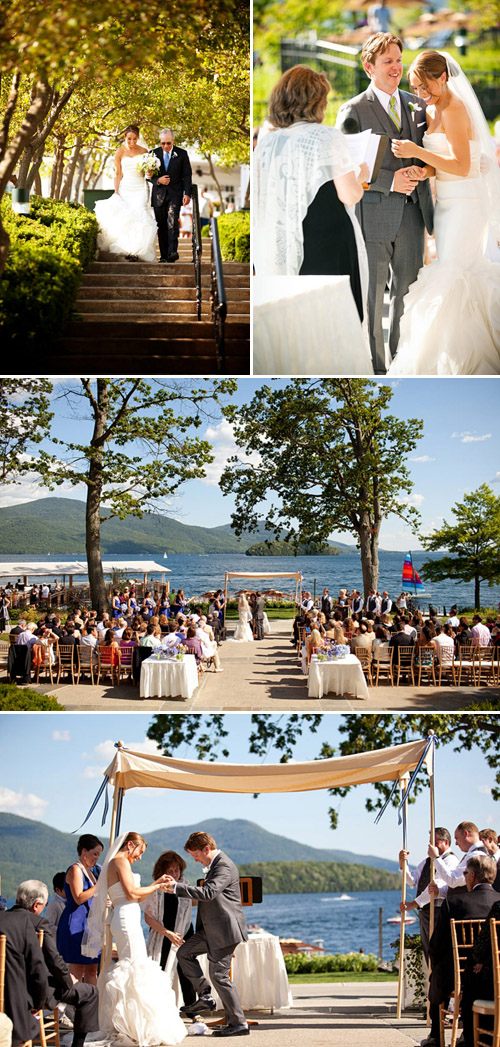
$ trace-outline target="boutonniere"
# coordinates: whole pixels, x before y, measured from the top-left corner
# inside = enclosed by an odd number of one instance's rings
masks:
[[[414,123],[415,119],[415,114],[421,112],[423,112],[423,108],[419,106],[415,103],[409,102],[408,104],[411,111],[412,116],[412,120]]]
[[[174,150],[172,153],[172,157],[177,157],[178,155]]]

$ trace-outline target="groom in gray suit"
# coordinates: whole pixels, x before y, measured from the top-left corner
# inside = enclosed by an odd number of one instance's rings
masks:
[[[226,1024],[213,1030],[212,1035],[221,1036],[248,1035],[249,1030],[237,991],[230,977],[230,969],[233,952],[238,943],[247,939],[246,923],[242,908],[238,868],[229,857],[219,850],[212,836],[202,831],[190,834],[184,849],[205,868],[204,885],[199,887],[184,885],[170,878],[167,882],[167,890],[181,897],[191,898],[198,901],[196,931],[178,950],[177,959],[182,970],[192,983],[200,998],[196,1002],[180,1009],[189,1017],[193,1017],[201,1012],[214,1010],[217,1004],[211,995],[211,985],[204,975],[197,959],[198,955],[207,953],[209,964],[209,974],[223,1004],[226,1017]]]
[[[365,237],[369,266],[369,290],[368,299],[371,351],[375,373],[384,374],[386,370],[382,322],[383,302],[386,285],[390,287],[390,323],[389,344],[392,359],[398,348],[400,320],[403,312],[403,299],[411,283],[415,281],[423,263],[426,227],[430,234],[433,228],[433,204],[425,166],[418,159],[405,168],[404,161],[395,157],[388,144],[376,182],[371,183],[357,207],[357,214]],[[425,103],[414,96],[398,89],[403,72],[401,39],[389,33],[376,33],[367,40],[362,51],[362,64],[371,81],[367,90],[343,105],[338,113],[337,126],[346,134],[367,130],[409,140],[421,145],[426,126]]]

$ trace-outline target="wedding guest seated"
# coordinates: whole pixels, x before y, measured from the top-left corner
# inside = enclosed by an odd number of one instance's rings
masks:
[[[176,647],[181,641],[177,632],[177,627],[176,623],[172,621],[169,624],[167,633],[162,635],[161,643],[164,648],[172,647]],[[184,639],[183,635],[181,639]]]
[[[491,636],[490,631],[483,623],[480,615],[476,614],[473,616],[472,641],[475,646],[486,647],[490,645]]]
[[[220,672],[224,671],[220,664],[220,660],[215,640],[210,638],[202,619],[199,619],[197,624],[193,622],[192,625],[195,631],[195,636],[200,642],[203,654],[203,658],[208,661],[212,660],[214,665],[214,672]]]
[[[389,661],[389,634],[383,626],[379,625],[376,630],[372,648],[373,652],[377,651],[377,657],[379,661]]]
[[[483,925],[466,966],[462,979],[461,1013],[463,1030],[460,1047],[474,1047],[473,1022],[473,1004],[476,999],[494,1000],[494,982],[492,960],[492,951],[490,919],[500,920],[500,901],[496,901],[493,905],[484,921]],[[494,889],[498,894],[499,888],[495,881]],[[482,1022],[486,1023],[486,1019],[482,1018]],[[490,1022],[493,1028],[493,1018]]]
[[[163,636],[167,634],[169,630],[169,624],[167,616],[165,613],[160,613],[159,618],[159,623],[161,632]]]
[[[187,650],[195,655],[197,665],[202,671],[203,651],[200,641],[196,637],[196,629],[191,626],[188,630],[186,639],[184,639],[183,644],[187,649]]]
[[[394,648],[393,657],[393,664],[397,666],[399,663],[399,647],[413,647],[414,643],[413,639],[406,634],[403,620],[398,618],[399,619],[394,619],[394,623],[393,627],[394,631],[391,635],[389,642],[389,646]]]
[[[103,612],[101,618],[97,623],[97,627],[98,633],[100,637],[104,638],[106,632],[111,626],[111,620],[109,615],[107,612]]]
[[[37,638],[35,635],[35,631],[37,627],[36,623],[31,621],[25,627],[18,635],[16,641],[19,646],[23,646],[23,645],[32,647],[37,642]]]
[[[103,640],[99,645],[101,657],[101,664],[104,666],[108,666],[113,667],[118,665],[119,657],[119,645],[117,640],[116,640],[112,629],[108,629]]]
[[[366,622],[363,622],[360,626],[359,631],[352,638],[350,642],[351,650],[358,648],[366,648],[371,650],[375,635],[372,629],[371,633],[368,632]]]
[[[127,626],[126,620],[120,616],[115,621],[112,628],[116,639],[119,640],[121,639]]]
[[[324,641],[318,628],[313,626],[308,634],[306,634],[305,641],[305,645],[307,657],[307,661],[309,662],[313,653],[317,650],[321,649],[324,645]]]
[[[80,634],[72,621],[68,619],[64,627],[63,637],[59,641],[59,645],[65,647],[78,646],[81,638]]]
[[[473,643],[473,638],[468,619],[465,617],[460,617],[459,626],[456,632],[456,642],[458,647],[465,645],[469,645]]]
[[[210,615],[210,613],[207,617],[207,624],[212,628],[216,642],[219,644],[222,641],[220,641],[222,630],[222,624],[219,619],[218,615]]]
[[[120,650],[122,651],[127,648],[134,648],[137,642],[134,633],[133,629],[128,625],[124,630],[121,638],[119,642]]]
[[[22,632],[26,630],[27,623],[26,619],[22,618],[18,621],[17,625],[12,628],[10,634],[11,637],[18,637]],[[17,639],[13,642],[17,643]]]
[[[141,636],[139,642],[139,646],[155,648],[161,645],[161,631],[158,625],[150,624],[147,627],[145,636]]]
[[[447,623],[443,628],[438,624],[435,628],[435,636],[434,641],[436,648],[436,656],[438,661],[449,662],[453,661],[455,649],[455,636],[453,628]]]

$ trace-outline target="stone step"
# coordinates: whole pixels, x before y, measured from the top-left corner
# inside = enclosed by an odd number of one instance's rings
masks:
[[[138,288],[143,287],[185,287],[194,288],[195,284],[193,272],[189,275],[183,275],[176,272],[165,274],[156,272],[152,275],[147,274],[131,275],[113,275],[93,273],[85,273],[81,287],[111,288],[116,287]],[[226,290],[231,287],[249,288],[249,278],[244,275],[224,274]],[[202,277],[202,288],[210,287],[210,276],[207,272]]]
[[[128,274],[132,275],[149,274],[154,273],[158,275],[174,273],[185,275],[190,275],[194,278],[194,266],[189,262],[179,262],[162,265],[158,263],[148,263],[140,262],[136,263],[118,262],[93,262],[89,268],[88,272],[112,275]],[[224,275],[245,275],[250,278],[249,265],[235,262],[224,262],[223,267]],[[209,260],[202,260],[202,270],[209,272],[211,267]]]
[[[196,302],[196,288],[192,287],[128,287],[123,286],[117,287],[88,287],[84,284],[80,287],[78,301],[87,300],[102,300],[155,301],[178,300]],[[249,301],[249,289],[228,287],[225,292],[227,301]],[[209,296],[205,295],[202,304],[209,306]]]
[[[86,303],[77,303],[77,308],[81,322],[113,323],[117,316],[126,314],[130,319],[130,325],[136,325],[151,322],[158,320],[164,323],[174,323],[189,320],[196,322],[196,311],[190,304],[187,310],[168,311],[163,306],[156,310],[149,309],[147,315],[143,309],[135,312],[118,307],[114,310],[109,310],[106,302],[106,311],[101,312],[97,309],[85,309]],[[239,303],[238,312],[230,311],[226,317],[226,324],[244,322],[249,323],[249,307],[246,311]],[[202,317],[207,322],[211,322],[209,310],[202,310]],[[102,303],[95,303],[99,306],[102,308]]]
[[[178,337],[197,339],[209,337],[213,339],[213,325],[211,321],[198,321],[184,318],[176,320],[170,317],[166,320],[156,315],[155,320],[139,319],[133,322],[113,319],[109,320],[95,314],[87,320],[75,320],[68,323],[63,338],[76,337],[84,338],[89,349],[94,349],[94,339],[103,341],[113,337],[119,340],[132,339],[142,341],[153,339],[167,340]],[[249,323],[247,318],[240,319],[233,317],[232,322],[225,326],[231,328],[231,338],[249,338]]]

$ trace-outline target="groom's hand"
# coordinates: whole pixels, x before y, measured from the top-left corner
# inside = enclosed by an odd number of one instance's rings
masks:
[[[413,168],[402,168],[396,171],[394,175],[393,191],[407,195],[411,194],[416,186],[418,181],[413,172]]]
[[[158,183],[164,185],[168,185],[170,182],[170,176],[166,175],[158,178]]]

